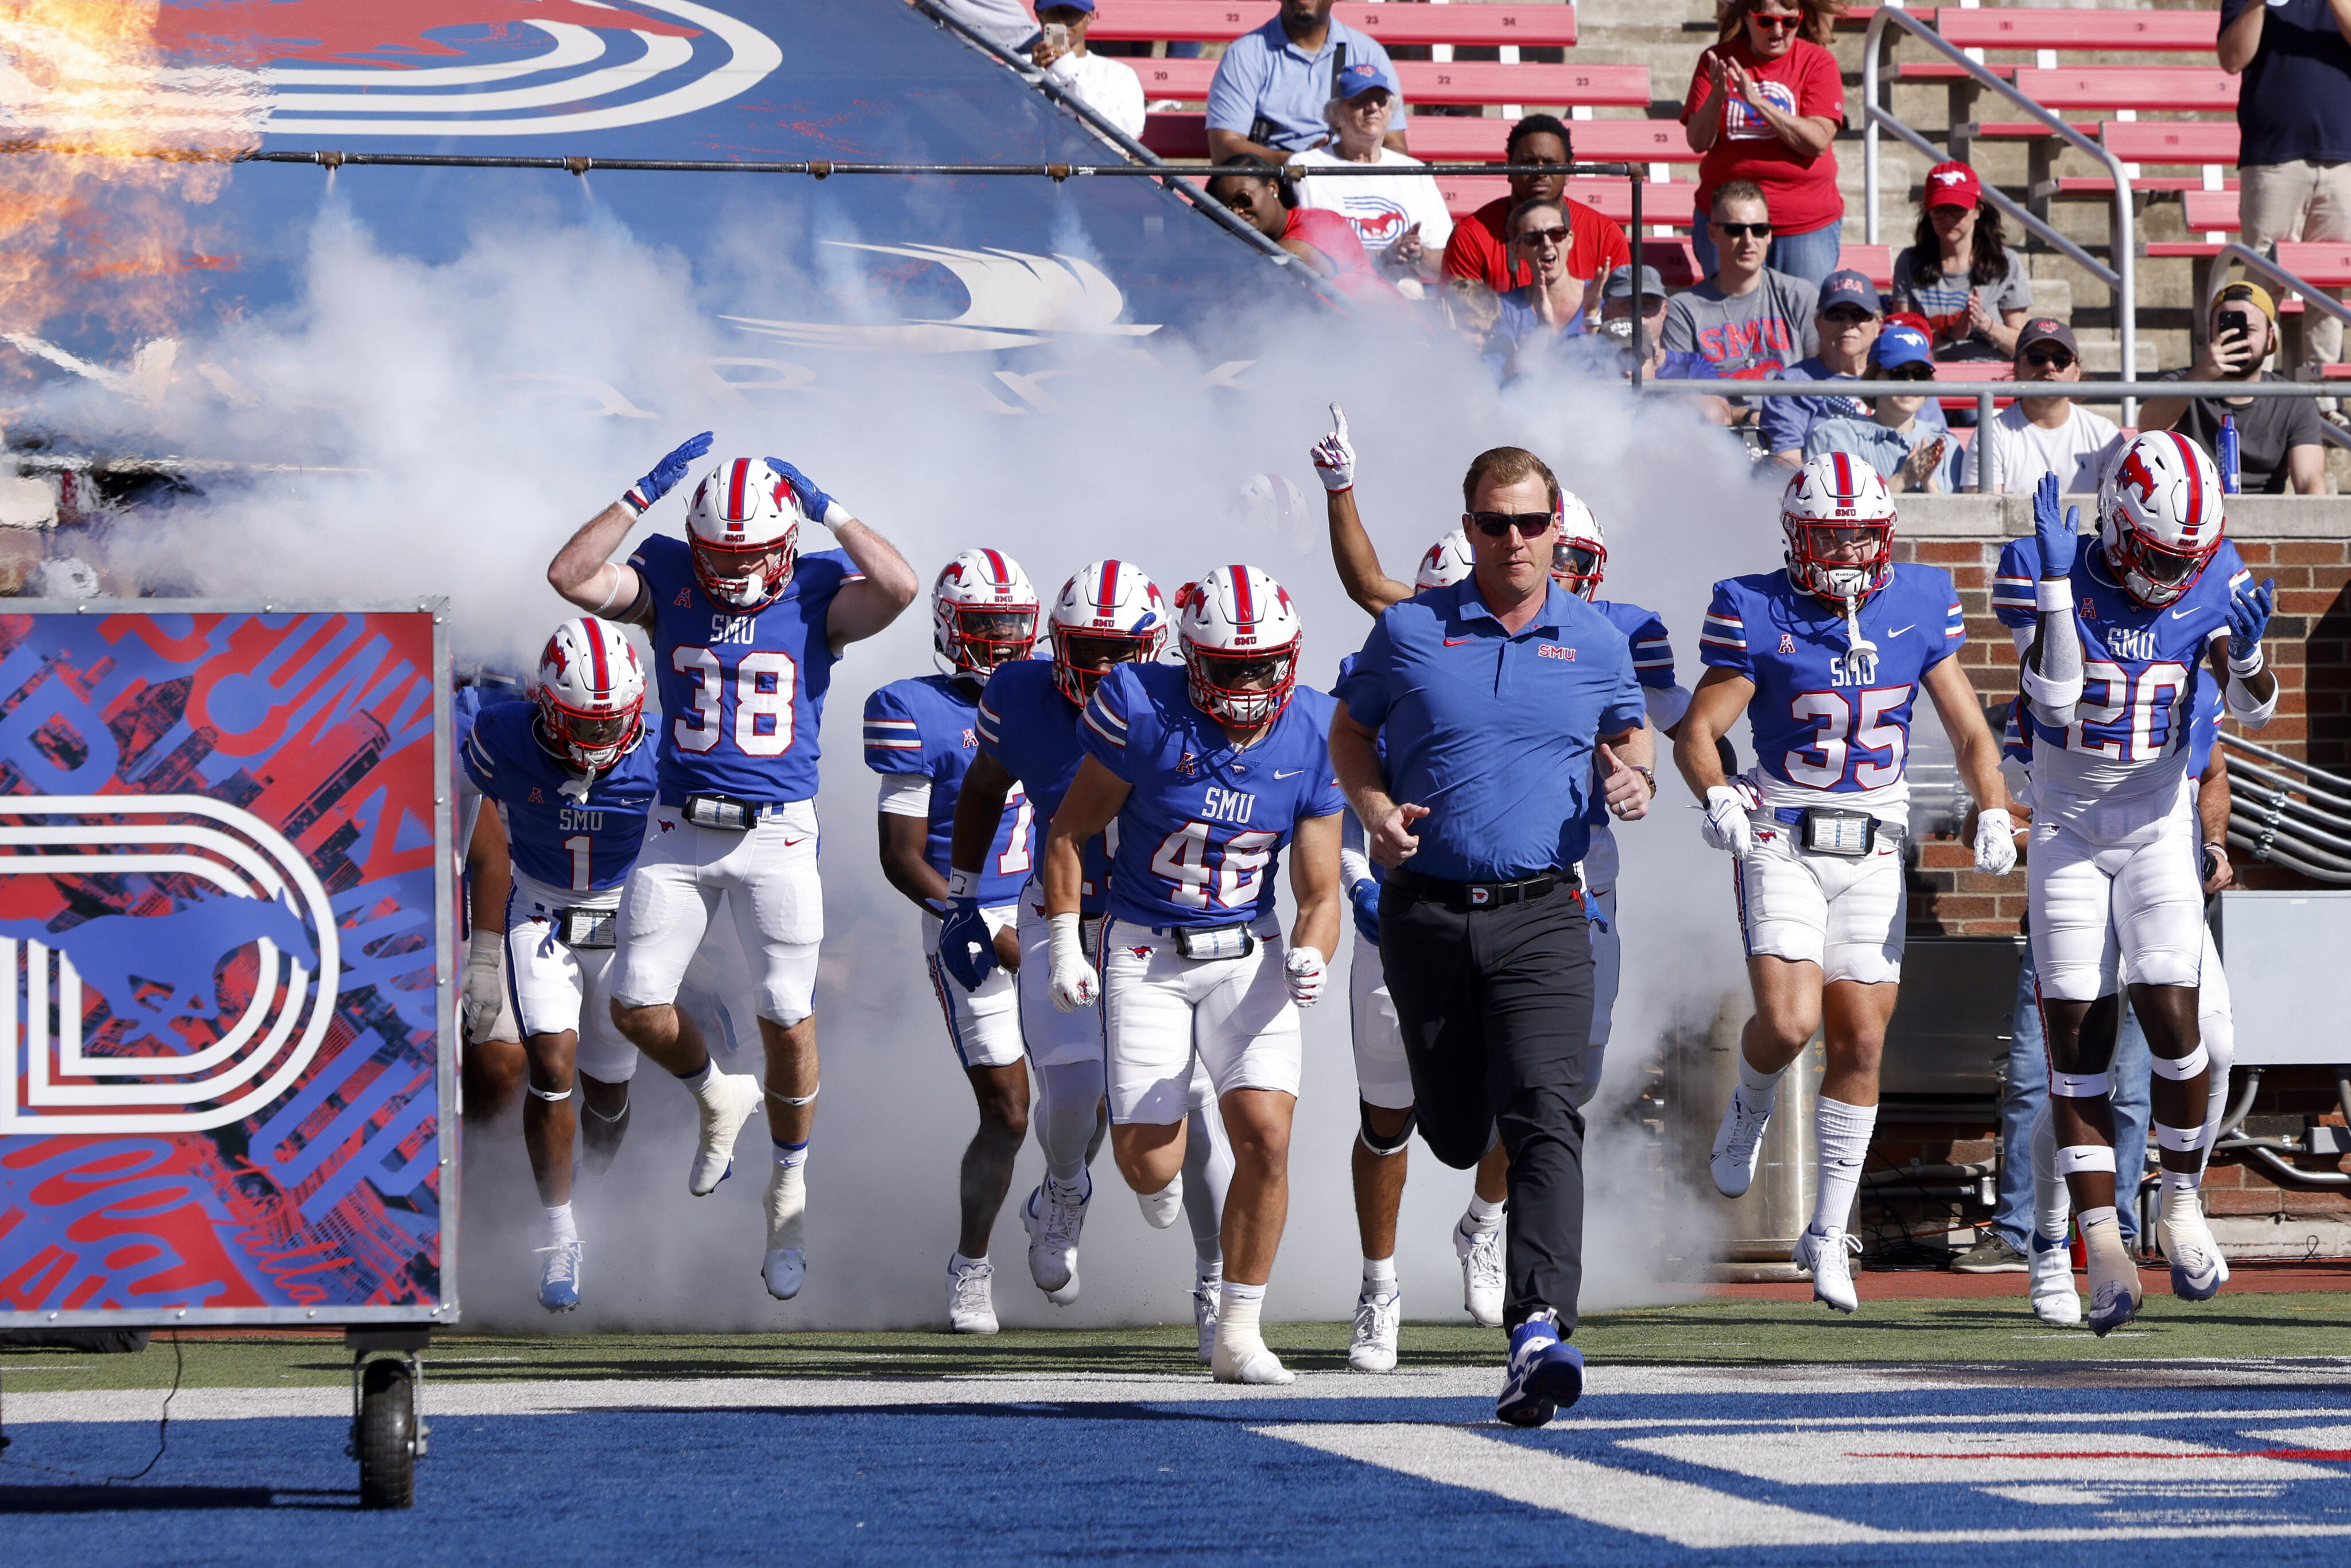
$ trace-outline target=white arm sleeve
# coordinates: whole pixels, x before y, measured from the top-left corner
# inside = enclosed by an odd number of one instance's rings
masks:
[[[1646,712],[1650,727],[1661,732],[1678,725],[1691,702],[1691,692],[1677,685],[1667,689],[1643,687]]]
[[[2070,606],[2064,611],[2042,612],[2039,641],[2028,653],[2021,672],[2021,685],[2035,717],[2055,727],[2071,725],[2084,688],[2084,661],[2075,613]]]
[[[881,777],[878,809],[882,814],[922,818],[928,818],[931,792],[930,781],[921,775],[885,774]]]
[[[2265,703],[2255,698],[2248,680],[2231,671],[2224,691],[2224,705],[2229,715],[2248,729],[2263,728],[2273,716],[2283,692],[2283,685],[2275,679],[2273,671],[2271,695]],[[2215,639],[2225,639],[2225,632]]]

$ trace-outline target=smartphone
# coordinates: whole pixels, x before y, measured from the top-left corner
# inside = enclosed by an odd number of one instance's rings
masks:
[[[2221,329],[2215,340],[2224,343],[2239,343],[2248,340],[2252,335],[2252,319],[2242,312],[2230,311],[2220,317]]]
[[[1045,24],[1042,28],[1045,42],[1058,52],[1067,52],[1071,37],[1066,24],[1057,22]]]

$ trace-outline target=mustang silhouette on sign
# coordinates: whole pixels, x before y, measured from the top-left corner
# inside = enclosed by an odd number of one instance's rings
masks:
[[[223,895],[196,902],[166,915],[145,916],[110,914],[57,932],[38,921],[0,921],[0,937],[43,944],[67,955],[84,983],[105,996],[111,1012],[130,1024],[124,1042],[143,1038],[163,1045],[185,1046],[186,1040],[160,1032],[179,1019],[214,1019],[220,1014],[214,972],[227,955],[264,937],[314,972],[318,963],[316,945],[300,917],[283,904],[259,899]]]

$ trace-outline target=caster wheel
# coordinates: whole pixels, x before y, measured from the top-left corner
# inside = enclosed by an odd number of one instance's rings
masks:
[[[361,1398],[355,1446],[360,1465],[361,1508],[373,1510],[412,1508],[413,1501],[414,1470],[417,1443],[413,1386],[406,1367],[396,1359],[383,1358],[369,1362],[363,1369]]]

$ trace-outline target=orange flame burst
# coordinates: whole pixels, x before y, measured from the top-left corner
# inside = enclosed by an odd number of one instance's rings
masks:
[[[152,0],[0,0],[0,334],[14,341],[67,316],[107,334],[150,336],[170,330],[186,316],[193,278],[235,261],[204,254],[199,219],[229,179],[228,159],[257,146],[268,100],[256,74],[229,67],[174,65],[155,45],[160,6]]]

